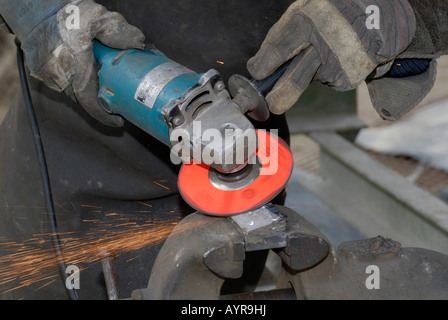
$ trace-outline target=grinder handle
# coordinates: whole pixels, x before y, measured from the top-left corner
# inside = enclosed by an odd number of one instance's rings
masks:
[[[277,82],[282,76],[285,72],[293,60],[291,59],[282,65],[273,73],[268,77],[262,80],[256,80],[252,78],[250,81],[252,83],[259,93],[266,97],[266,96],[273,88]]]
[[[430,60],[428,59],[397,59],[391,67],[390,71],[385,75],[392,78],[397,77],[404,77],[416,75],[420,74],[424,72],[429,68]],[[256,80],[252,78],[250,81],[252,83],[259,93],[266,97],[266,96],[273,88],[277,82],[285,72],[291,63],[293,58],[282,65],[272,74],[268,77],[262,80]]]
[[[273,88],[277,82],[285,72],[293,60],[289,60],[278,68],[275,72],[268,77],[262,80],[248,79],[242,75],[236,74],[229,78],[229,90],[235,102],[240,108],[243,114],[246,114],[256,121],[265,121],[269,118],[270,114],[268,106],[265,97]]]

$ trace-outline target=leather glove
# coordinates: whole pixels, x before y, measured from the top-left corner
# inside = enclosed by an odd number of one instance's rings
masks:
[[[425,62],[430,64],[424,72],[420,72],[422,68],[416,68],[420,71],[405,77],[397,77],[393,78],[392,71],[390,76],[372,78],[366,80],[373,106],[384,119],[391,120],[397,120],[404,116],[426,97],[433,87],[437,76],[437,60],[440,56],[448,53],[448,2],[445,0],[408,0],[414,12],[417,23],[416,34],[410,45],[398,57],[394,64],[403,67],[403,62],[409,63],[410,59],[415,60],[421,65]]]
[[[88,113],[103,124],[115,127],[121,127],[125,121],[119,116],[107,114],[101,107],[97,99],[98,89],[98,79],[93,50],[93,40],[97,39],[104,44],[117,49],[144,48],[144,35],[139,29],[128,24],[122,15],[109,11],[104,7],[91,0],[75,1],[50,0],[40,2],[39,7],[29,11],[29,21],[41,21],[34,27],[32,22],[24,21],[20,25],[17,19],[18,15],[16,11],[20,10],[21,2],[17,1],[16,6],[11,5],[12,1],[0,1],[0,12],[4,19],[20,41],[32,76],[41,80],[49,87],[59,92],[63,91],[84,107]],[[69,5],[75,5],[79,10],[79,27],[70,23],[75,11],[69,10]],[[30,5],[25,3],[21,6]]]
[[[260,80],[266,78],[285,62],[293,59],[285,73],[266,98],[271,111],[276,114],[283,113],[296,103],[311,81],[318,81],[340,91],[354,89],[368,77],[374,77],[377,70],[382,75],[386,72],[395,58],[408,47],[414,36],[416,28],[416,20],[412,9],[406,0],[299,0],[292,4],[278,22],[271,28],[258,53],[248,61],[248,70],[255,79]],[[367,5],[376,5],[380,11],[380,29],[368,29],[366,22],[370,16],[366,11]]]
[[[0,15],[0,29],[1,29],[7,32],[11,32],[11,31],[2,17]]]

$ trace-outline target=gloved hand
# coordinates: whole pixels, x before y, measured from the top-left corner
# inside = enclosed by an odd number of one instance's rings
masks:
[[[412,9],[406,0],[297,0],[271,29],[257,54],[248,61],[248,70],[255,79],[260,80],[266,78],[285,62],[293,59],[287,70],[266,98],[271,111],[276,114],[283,113],[296,103],[311,81],[318,81],[340,91],[354,89],[369,76],[374,77],[376,71],[381,72],[377,76],[383,75],[397,56],[408,47],[414,36],[416,28],[416,20]],[[368,5],[376,5],[380,11],[380,29],[368,29],[366,24],[369,14],[365,12]]]
[[[0,29],[1,29],[7,32],[11,32],[11,31],[2,17],[0,15]]]
[[[93,39],[97,39],[106,45],[117,49],[144,48],[144,35],[139,29],[128,24],[122,15],[109,11],[104,7],[91,0],[77,1],[52,0],[50,1],[41,1],[31,20],[40,21],[37,26],[30,25],[25,21],[19,25],[17,21],[13,20],[17,13],[12,11],[20,9],[21,3],[17,0],[16,9],[10,5],[0,3],[0,13],[21,42],[31,75],[41,80],[49,87],[57,91],[64,91],[83,106],[90,115],[104,124],[116,127],[122,126],[124,122],[121,117],[107,114],[98,103],[98,80],[93,51]],[[79,28],[72,23],[75,11],[66,10],[68,5],[76,5],[79,10]],[[67,5],[52,13],[51,9],[44,6],[61,7],[61,5]],[[44,15],[36,18],[36,14]]]

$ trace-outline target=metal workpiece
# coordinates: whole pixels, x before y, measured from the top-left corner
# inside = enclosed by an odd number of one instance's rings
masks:
[[[298,271],[313,267],[325,259],[329,254],[331,247],[330,243],[326,237],[315,227],[292,209],[282,206],[276,206],[269,204],[258,209],[241,215],[232,216],[231,220],[243,236],[245,241],[245,247],[247,252],[252,251],[270,249],[274,250],[282,260],[285,265],[292,270]]]
[[[286,217],[280,213],[275,206],[267,205],[256,210],[243,214],[232,216],[231,221],[243,236],[245,243],[245,250],[248,252],[268,249],[281,248],[286,247]]]
[[[314,230],[311,235],[312,239],[306,239],[307,228],[297,231],[298,223],[297,213],[284,207],[268,205],[254,211],[227,218],[220,218],[207,216],[200,213],[194,213],[185,218],[175,229],[162,248],[153,267],[147,288],[133,291],[132,299],[220,299],[222,285],[226,279],[238,279],[243,275],[246,252],[276,249],[289,254],[284,262],[290,268],[295,268],[299,259],[306,260],[300,264],[303,268],[311,267],[319,260],[325,259],[327,250],[317,250],[321,256],[317,260],[315,252],[301,252],[300,240],[311,244],[316,236]],[[287,247],[290,245],[299,245],[299,250]],[[311,254],[313,259],[303,259],[306,254]],[[297,232],[302,236],[297,238]],[[289,220],[293,223],[289,227]]]
[[[322,233],[316,228],[294,211],[286,207],[267,205],[256,210],[243,214],[230,217],[232,221],[237,227],[245,239],[245,247],[247,252],[261,250],[271,249],[275,251],[287,267],[296,271],[303,270],[312,267],[325,259],[329,253],[331,245]]]

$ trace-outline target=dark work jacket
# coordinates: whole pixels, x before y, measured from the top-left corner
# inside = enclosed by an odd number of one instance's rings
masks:
[[[79,106],[63,94],[56,93],[34,79],[29,79],[47,159],[66,265],[74,264],[81,268],[79,295],[81,299],[107,299],[102,272],[97,253],[81,254],[95,239],[102,241],[127,230],[132,234],[132,225],[139,226],[158,221],[176,221],[192,211],[180,198],[177,188],[177,174],[179,167],[171,164],[168,148],[127,122],[123,128],[117,129],[105,127],[93,119]],[[145,33],[147,43],[153,44],[170,58],[199,73],[215,68],[220,71],[225,81],[234,73],[247,74],[246,61],[256,53],[270,27],[277,21],[292,1],[286,0],[232,0],[222,1],[200,0],[126,0],[99,1],[110,10],[120,12],[132,24],[137,26]],[[48,219],[37,158],[22,96],[19,92],[0,128],[0,242],[0,278],[6,279],[3,272],[13,270],[11,281],[5,283],[0,280],[0,299],[32,298],[37,299],[68,299],[64,283],[59,275],[48,232]],[[128,298],[133,290],[146,287],[153,262],[161,244],[136,244],[135,250],[119,249],[114,253],[120,294],[120,298]],[[31,258],[27,253],[34,249],[42,256],[33,269],[25,270],[16,267],[16,247],[10,243],[26,245],[21,262]],[[256,126],[281,129],[282,138],[288,141],[288,134],[283,117],[274,117],[268,122]],[[79,251],[74,251],[68,247],[71,243],[78,245]],[[18,289],[28,277],[31,284]]]

